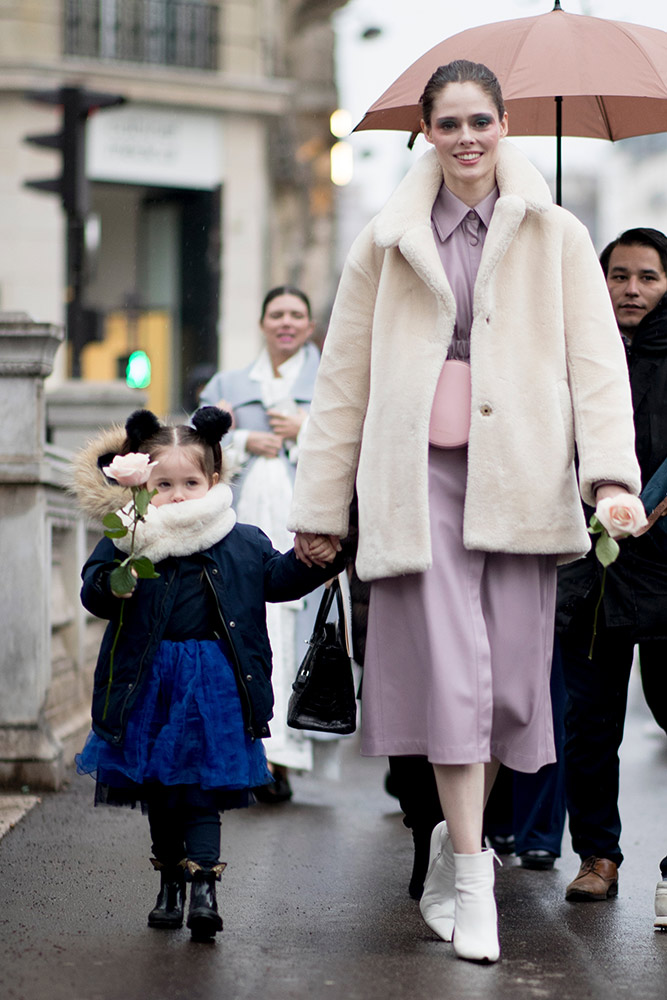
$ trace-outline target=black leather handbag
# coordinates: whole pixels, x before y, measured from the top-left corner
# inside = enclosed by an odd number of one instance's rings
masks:
[[[297,672],[288,706],[287,725],[295,729],[316,731],[343,735],[353,733],[356,728],[356,701],[351,662],[345,635],[345,610],[339,582],[337,577],[323,595],[317,615],[312,635],[308,641],[308,650]],[[335,596],[338,609],[338,622],[326,621]]]

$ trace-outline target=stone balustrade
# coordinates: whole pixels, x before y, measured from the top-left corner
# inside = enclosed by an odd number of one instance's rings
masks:
[[[123,420],[132,409],[142,406],[145,399],[122,384],[65,383],[47,395],[44,384],[64,335],[58,326],[34,322],[23,313],[0,313],[0,788],[58,789],[88,730],[93,666],[105,624],[84,612],[79,600],[80,570],[100,531],[87,527],[67,490],[72,449],[82,444],[101,427]]]

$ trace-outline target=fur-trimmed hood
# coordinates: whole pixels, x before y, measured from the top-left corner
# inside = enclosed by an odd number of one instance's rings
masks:
[[[222,539],[236,524],[236,515],[231,508],[232,496],[230,486],[218,482],[204,497],[158,507],[150,506],[143,522],[138,523],[135,541],[135,554],[149,557],[154,563],[169,556],[183,556],[204,550]],[[74,480],[70,491],[89,520],[100,528],[105,515],[117,511],[129,528],[131,520],[125,511],[132,499],[132,491],[106,478],[100,467],[100,459],[104,456],[104,465],[110,464],[113,456],[119,453],[126,439],[125,428],[116,424],[90,441],[73,459]],[[130,535],[115,540],[116,547],[125,552],[130,551]]]
[[[109,513],[118,511],[132,500],[131,488],[121,486],[105,477],[99,465],[109,465],[115,455],[120,454],[127,439],[125,426],[115,424],[101,432],[76,453],[72,461],[73,481],[68,491],[75,499],[78,506],[93,525],[101,526],[104,517]],[[221,481],[227,484],[236,470],[226,463],[223,451],[223,462],[221,474]]]
[[[120,453],[126,438],[125,428],[120,425],[113,425],[88,442],[73,458],[73,483],[69,490],[80,508],[92,523],[99,526],[107,514],[117,511],[126,505],[132,498],[131,490],[107,479],[98,464],[98,460],[103,456],[108,456],[110,462],[113,455]]]

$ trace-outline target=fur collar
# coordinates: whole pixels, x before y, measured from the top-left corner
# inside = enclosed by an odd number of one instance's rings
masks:
[[[227,484],[219,483],[207,492],[204,497],[168,504],[158,507],[150,505],[143,521],[138,522],[135,538],[135,555],[148,557],[155,564],[168,557],[182,557],[203,551],[218,542],[230,532],[236,523],[236,513],[231,509],[232,493]],[[130,534],[114,542],[121,551],[129,553],[131,544]],[[118,510],[120,518],[130,527],[131,521],[126,510]]]
[[[403,179],[376,218],[374,225],[374,241],[379,247],[386,248],[398,245],[405,234],[416,227],[425,226],[430,230],[430,219],[432,207],[442,182],[442,171],[434,150],[430,149],[419,158]],[[506,140],[501,140],[499,147],[499,156],[496,175],[500,196],[494,212],[524,215],[528,211],[543,212],[553,205],[549,188],[542,176],[519,149]]]

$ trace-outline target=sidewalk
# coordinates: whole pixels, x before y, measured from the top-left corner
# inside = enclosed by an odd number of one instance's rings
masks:
[[[307,776],[295,779],[295,801],[283,806],[261,806],[223,818],[223,859],[229,863],[218,892],[226,928],[214,945],[192,944],[187,931],[157,932],[146,928],[146,915],[155,900],[157,878],[150,868],[147,823],[139,812],[91,808],[93,782],[73,775],[66,791],[45,795],[0,842],[0,997],[9,1000],[387,1000],[664,1000],[667,977],[667,934],[653,931],[653,898],[660,860],[667,852],[667,740],[650,721],[635,689],[629,714],[622,769],[625,863],[622,867],[618,900],[595,904],[567,904],[563,890],[579,867],[566,838],[564,855],[553,872],[525,872],[511,857],[497,874],[497,895],[501,920],[502,961],[490,968],[462,962],[427,929],[407,891],[411,862],[411,840],[393,800],[383,791],[384,761],[359,758],[354,739],[347,744],[343,782],[317,782]]]

